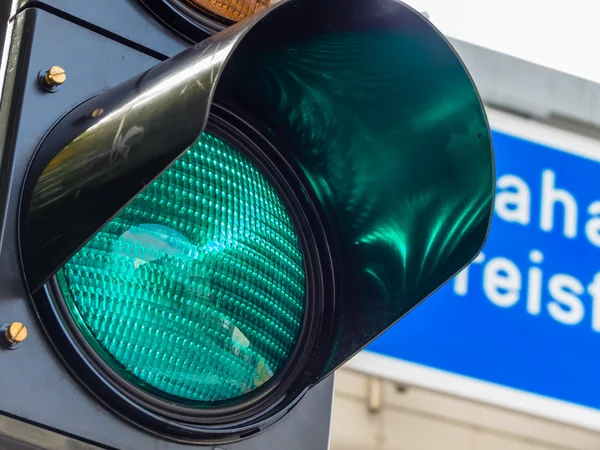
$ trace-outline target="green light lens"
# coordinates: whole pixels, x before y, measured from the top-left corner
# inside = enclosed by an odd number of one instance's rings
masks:
[[[274,188],[248,159],[227,143],[205,132],[198,142],[112,220],[56,274],[66,304],[77,326],[104,361],[121,375],[140,387],[162,396],[187,403],[232,400],[256,389],[274,376],[289,358],[300,332],[305,306],[305,272],[298,236],[287,211]]]

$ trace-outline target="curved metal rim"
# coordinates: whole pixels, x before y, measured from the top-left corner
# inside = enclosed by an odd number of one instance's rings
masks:
[[[307,277],[307,303],[301,333],[292,354],[280,372],[268,383],[242,397],[243,401],[220,402],[219,406],[204,410],[181,403],[175,404],[175,397],[169,399],[160,397],[133,385],[111,368],[97,353],[79,330],[68,311],[55,278],[33,299],[46,333],[67,366],[85,387],[116,413],[152,432],[172,439],[193,442],[232,442],[264,429],[281,418],[302,398],[309,386],[301,378],[309,360],[316,358],[312,351],[324,329],[332,328],[328,322],[333,316],[326,309],[326,294],[333,288],[326,283],[334,280],[332,264],[325,234],[314,229],[313,223],[321,224],[316,211],[305,193],[307,184],[296,177],[298,173],[259,132],[240,117],[214,104],[208,131],[226,140],[252,160],[279,192],[291,215],[299,234],[305,261]],[[256,138],[272,150],[268,157],[255,142]],[[280,161],[272,161],[273,150],[279,157]],[[232,128],[231,122],[235,122],[237,126]]]

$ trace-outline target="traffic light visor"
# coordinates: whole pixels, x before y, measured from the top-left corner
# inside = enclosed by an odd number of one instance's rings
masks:
[[[494,187],[494,169],[490,131],[479,95],[456,52],[426,18],[399,2],[356,0],[346,9],[343,1],[306,1],[320,13],[305,22],[293,22],[297,13],[289,2],[276,9],[288,21],[270,21],[269,16],[239,44],[238,53],[225,68],[215,96],[251,113],[254,121],[267,126],[305,174],[331,235],[339,311],[336,349],[328,367],[336,367],[428,297],[474,258],[485,241],[491,217]],[[337,25],[327,27],[329,20]]]

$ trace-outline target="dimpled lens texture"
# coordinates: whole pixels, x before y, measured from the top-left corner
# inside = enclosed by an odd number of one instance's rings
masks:
[[[236,22],[246,18],[278,2],[280,0],[187,0],[188,3],[202,10],[207,11],[220,17],[221,18]]]
[[[286,209],[275,190],[249,160],[224,141],[204,132],[200,140],[110,222],[58,272],[57,277],[66,304],[76,324],[103,360],[121,375],[138,386],[172,400],[188,403],[231,400],[256,389],[277,374],[291,354],[301,328],[305,305],[305,272],[298,236]]]

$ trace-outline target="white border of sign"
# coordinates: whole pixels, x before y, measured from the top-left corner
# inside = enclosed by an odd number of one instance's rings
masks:
[[[467,377],[367,351],[363,351],[347,363],[344,367],[405,384],[469,399],[584,428],[600,432],[600,410],[594,409]],[[488,108],[487,112],[491,128],[497,131],[551,147],[557,150],[600,162],[600,141]]]

